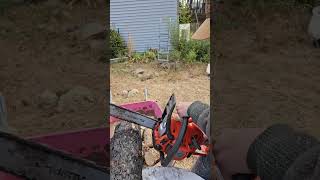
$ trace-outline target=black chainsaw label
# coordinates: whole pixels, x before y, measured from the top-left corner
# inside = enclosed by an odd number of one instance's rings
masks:
[[[48,169],[49,167],[49,174],[52,175],[62,177],[65,179],[76,180],[86,180],[87,178],[76,173],[62,168],[58,168],[50,167],[49,165]]]

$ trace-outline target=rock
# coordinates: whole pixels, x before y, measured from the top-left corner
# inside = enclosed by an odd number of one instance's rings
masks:
[[[48,109],[53,108],[57,105],[58,101],[58,97],[55,93],[48,90],[45,90],[44,92],[40,94],[39,99],[38,106],[43,109]]]
[[[95,103],[95,99],[93,94],[88,88],[80,86],[76,87],[73,88],[66,93],[61,96],[59,101],[58,104],[58,111],[61,112],[73,112],[86,110],[93,106]]]
[[[145,81],[153,78],[153,74],[149,73],[144,73],[146,74],[138,74],[141,76],[138,76],[141,81]]]
[[[96,22],[92,22],[92,23],[87,24],[80,28],[80,38],[82,39],[86,39],[100,34],[104,34],[106,31],[106,27],[101,24]]]
[[[152,165],[156,164],[160,157],[159,153],[156,149],[152,148],[150,148],[150,149],[146,151],[144,155],[145,163],[149,166],[154,166]]]
[[[157,77],[159,77],[160,76],[158,72],[154,72],[154,76]]]
[[[146,146],[151,147],[153,147],[152,132],[152,130],[150,129],[145,129],[144,134],[143,140]]]
[[[128,96],[128,91],[127,90],[123,90],[120,95],[126,97]]]
[[[160,63],[160,67],[164,69],[172,70],[172,69],[176,70],[180,68],[181,64],[180,66],[180,63],[176,62],[162,62],[164,63]]]
[[[144,74],[143,73],[145,72],[144,69],[140,68],[138,68],[134,71],[134,75]]]
[[[129,91],[127,96],[130,97],[132,97],[138,94],[140,92],[136,89],[133,89]]]
[[[89,40],[89,45],[90,49],[96,52],[104,52],[106,49],[106,44],[105,40],[91,40],[90,42]]]

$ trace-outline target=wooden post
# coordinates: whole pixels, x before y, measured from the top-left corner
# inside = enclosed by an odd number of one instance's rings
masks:
[[[211,2],[210,4],[211,0],[206,0],[205,3],[205,10],[206,18],[210,18],[210,14],[211,10],[210,12]]]

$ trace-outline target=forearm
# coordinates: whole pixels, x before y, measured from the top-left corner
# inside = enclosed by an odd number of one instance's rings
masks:
[[[247,158],[247,163],[249,168],[255,173],[260,176],[262,180],[269,179],[283,179],[285,175],[288,170],[295,162],[297,158],[306,152],[314,147],[319,145],[319,141],[313,137],[300,133],[295,132],[293,129],[286,125],[273,125],[267,129],[260,135],[256,139],[251,145],[248,151]]]
[[[190,116],[197,125],[205,132],[209,139],[210,137],[210,106],[199,101],[196,101],[190,105],[187,111],[188,116]],[[203,157],[199,157],[199,158],[194,165],[192,169],[192,172],[197,174],[206,180],[210,179],[211,170],[211,164],[212,158],[211,154],[208,155]]]
[[[199,101],[194,101],[189,107],[187,111],[188,116],[190,116],[195,123],[196,123],[206,134],[210,139],[210,106],[207,104],[203,103]]]

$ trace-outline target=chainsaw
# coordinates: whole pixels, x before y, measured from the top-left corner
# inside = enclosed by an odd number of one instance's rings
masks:
[[[189,157],[193,155],[206,156],[209,152],[209,141],[206,135],[197,124],[193,121],[191,117],[186,116],[179,119],[173,116],[172,115],[174,109],[176,104],[175,96],[172,94],[164,110],[161,118],[155,119],[110,103],[110,116],[151,129],[152,129],[152,134],[153,146],[160,154],[160,161],[162,166],[167,166],[173,160],[182,160]]]
[[[0,179],[3,180],[12,179],[41,180],[45,179],[46,180],[89,180],[91,179],[100,180],[110,179],[109,171],[110,171],[108,167],[101,166],[91,161],[81,158],[75,157],[69,153],[54,149],[52,149],[47,146],[28,140],[22,138],[7,132],[6,111],[4,97],[0,95]],[[15,178],[11,176],[15,174]],[[8,174],[4,174],[5,171]]]

